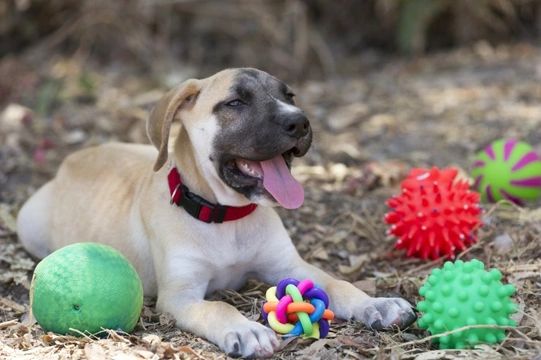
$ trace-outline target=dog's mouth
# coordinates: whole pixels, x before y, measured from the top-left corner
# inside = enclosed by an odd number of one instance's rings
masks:
[[[253,187],[267,192],[283,207],[289,209],[295,209],[301,206],[304,200],[304,191],[302,186],[292,175],[290,171],[292,158],[296,153],[296,147],[273,158],[262,161],[256,161],[239,158],[233,159],[226,162],[223,167],[223,173],[229,185],[235,188]]]

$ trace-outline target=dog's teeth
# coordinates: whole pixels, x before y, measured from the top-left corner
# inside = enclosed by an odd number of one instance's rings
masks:
[[[246,164],[245,168],[248,173],[253,176],[257,176],[258,175],[252,168],[247,165]]]
[[[258,171],[250,166],[248,162],[244,161],[240,161],[236,164],[240,167],[239,168],[243,173],[252,177],[259,177],[262,175]]]
[[[247,163],[243,162],[241,166],[242,166],[243,173],[244,172],[249,174],[253,174],[254,173],[253,169],[251,169]]]

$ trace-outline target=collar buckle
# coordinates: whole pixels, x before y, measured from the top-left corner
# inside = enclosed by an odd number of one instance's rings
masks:
[[[193,217],[207,223],[215,222],[218,223],[222,223],[224,219],[227,207],[209,202],[197,194],[190,192],[187,186],[179,184],[176,188],[171,201],[173,201],[176,192],[180,189],[181,192],[180,197],[176,204],[182,207]],[[208,208],[210,212],[207,209],[206,214],[201,214],[204,208]]]

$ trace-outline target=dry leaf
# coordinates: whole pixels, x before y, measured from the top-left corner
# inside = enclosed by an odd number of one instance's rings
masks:
[[[10,209],[7,204],[0,203],[0,228],[3,228],[8,231],[14,233],[16,232],[16,221],[15,217],[11,214]]]
[[[518,312],[514,314],[510,315],[510,318],[516,322],[519,326],[524,316],[525,306],[525,304],[521,297],[519,297],[515,300],[518,302],[519,308]]]
[[[13,132],[21,130],[26,119],[32,117],[32,110],[21,105],[14,103],[10,103],[0,114],[0,130],[4,133]]]
[[[500,255],[508,253],[512,248],[513,246],[513,241],[509,234],[506,232],[502,234],[495,237],[493,241],[493,245],[496,251],[496,253]]]
[[[323,339],[319,339],[315,341],[310,345],[310,346],[296,353],[299,355],[302,355],[311,357],[315,354],[321,351],[325,346],[329,344],[330,341],[334,341],[335,340]]]
[[[166,359],[172,359],[178,351],[169,344],[163,348],[163,352],[162,357]],[[194,354],[195,353],[191,348],[188,350],[185,349],[188,347],[183,347],[183,352],[186,352]]]
[[[362,345],[354,341],[351,337],[347,336],[340,336],[336,338],[342,345],[352,347],[358,348],[356,347],[362,347]]]
[[[155,355],[153,352],[146,350],[136,350],[135,353],[138,356],[144,359],[151,359],[156,356]]]
[[[371,280],[361,280],[353,283],[354,286],[363,291],[370,296],[375,296],[376,294],[376,286],[375,281]]]
[[[176,322],[176,321],[172,314],[168,313],[163,313],[159,315],[159,317],[160,325],[165,326],[174,326]]]
[[[327,251],[327,250],[322,247],[320,247],[314,251],[312,255],[313,258],[315,259],[322,260],[326,261],[329,260],[329,255]]]
[[[335,131],[340,131],[356,123],[363,117],[365,117],[368,112],[368,107],[364,104],[356,102],[351,104],[337,108],[327,117],[327,123],[328,127]]]
[[[367,254],[363,254],[359,255],[353,255],[349,256],[350,264],[350,266],[339,265],[339,270],[342,274],[347,275],[353,274],[354,273],[360,270],[361,267],[365,264],[368,259],[369,261],[369,255]]]
[[[89,343],[85,345],[84,349],[84,353],[88,360],[101,360],[106,359],[106,354],[102,346],[97,343]]]

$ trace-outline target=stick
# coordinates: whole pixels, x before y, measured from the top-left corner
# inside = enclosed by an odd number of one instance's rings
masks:
[[[15,325],[19,323],[18,320],[14,319],[15,320],[11,320],[0,323],[0,329],[2,329]]]

